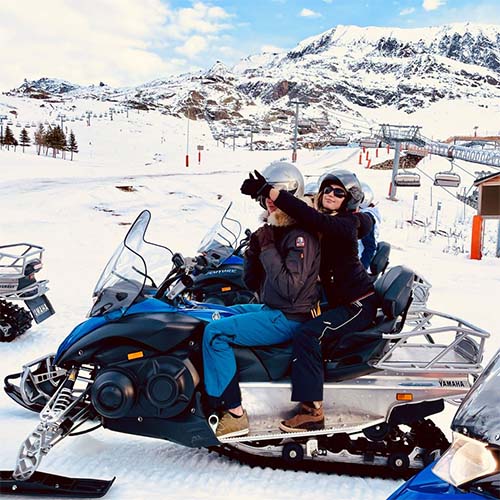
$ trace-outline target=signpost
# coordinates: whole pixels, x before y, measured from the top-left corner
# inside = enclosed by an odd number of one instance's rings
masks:
[[[3,147],[3,120],[7,120],[7,116],[5,115],[0,115],[0,148]]]
[[[201,162],[201,151],[205,150],[203,145],[197,145],[198,157],[198,163],[200,166]]]

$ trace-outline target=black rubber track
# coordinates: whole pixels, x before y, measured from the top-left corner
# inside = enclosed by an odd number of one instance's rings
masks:
[[[0,332],[0,342],[10,342],[24,333],[31,327],[32,321],[32,316],[28,311],[21,307],[4,300],[0,300],[0,322],[3,326],[7,325],[11,327],[7,336]]]
[[[363,464],[349,464],[338,462],[326,462],[310,459],[303,460],[299,462],[288,462],[279,457],[263,457],[250,454],[234,448],[229,445],[221,445],[221,446],[209,448],[209,450],[242,464],[252,467],[270,468],[274,470],[287,470],[301,472],[325,473],[388,479],[408,479],[417,473],[418,469],[410,469],[400,472],[396,472],[387,467]]]

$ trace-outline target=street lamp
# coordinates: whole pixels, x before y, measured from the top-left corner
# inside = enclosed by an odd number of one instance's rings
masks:
[[[292,162],[296,162],[297,158],[297,142],[298,128],[298,124],[299,106],[307,104],[307,102],[305,101],[296,100],[292,100],[288,103],[290,104],[294,104],[296,106],[295,115],[294,137],[293,147],[292,158]]]

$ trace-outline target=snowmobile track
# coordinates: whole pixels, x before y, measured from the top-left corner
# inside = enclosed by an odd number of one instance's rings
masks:
[[[209,448],[209,451],[251,467],[270,468],[274,470],[282,470],[298,472],[311,472],[321,474],[325,473],[343,475],[387,479],[402,479],[406,480],[413,476],[417,472],[416,468],[398,472],[394,471],[388,467],[384,467],[364,464],[337,463],[311,460],[303,460],[295,462],[290,462],[278,457],[262,457],[250,454],[224,444],[220,446]]]

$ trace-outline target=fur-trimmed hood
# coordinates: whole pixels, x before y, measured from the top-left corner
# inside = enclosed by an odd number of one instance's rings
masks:
[[[295,224],[295,220],[287,214],[280,209],[276,207],[276,209],[271,215],[266,210],[261,214],[260,219],[263,223],[266,223],[272,226],[281,227],[287,227]],[[313,208],[313,206],[310,197],[299,198]]]

